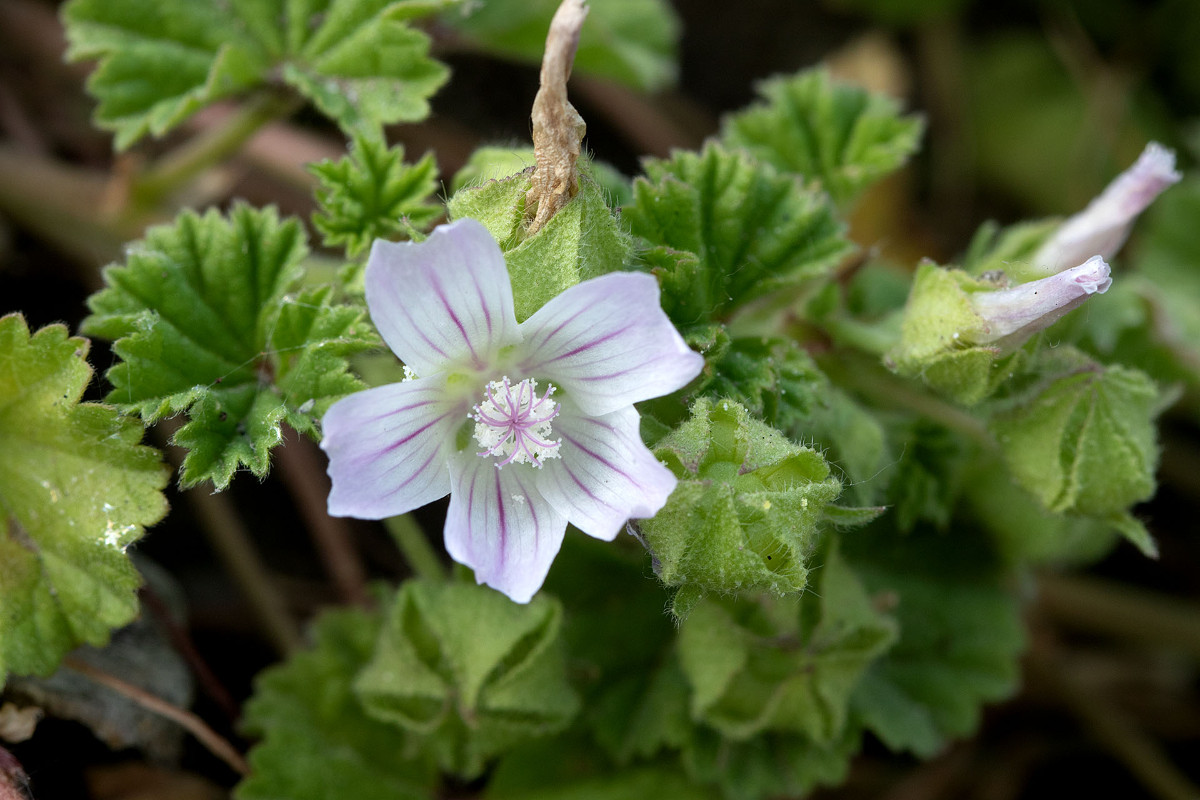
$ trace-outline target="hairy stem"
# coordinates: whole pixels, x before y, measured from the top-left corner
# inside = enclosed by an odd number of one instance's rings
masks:
[[[293,430],[288,429],[284,446],[278,449],[280,475],[302,515],[327,572],[334,582],[343,601],[357,606],[369,606],[371,601],[367,588],[366,571],[354,546],[353,532],[345,520],[332,517],[327,513],[325,500],[330,492],[329,481],[325,478],[322,466],[311,442]]]
[[[148,167],[134,181],[131,194],[138,205],[155,205],[166,195],[233,155],[264,126],[271,122],[289,116],[299,108],[300,102],[297,98],[273,93],[264,93],[250,100],[220,125],[198,134]]]

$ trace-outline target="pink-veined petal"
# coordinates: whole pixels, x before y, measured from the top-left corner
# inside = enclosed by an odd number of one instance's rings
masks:
[[[320,446],[329,456],[328,472],[333,483],[327,504],[330,515],[380,519],[404,513],[445,496],[451,489],[448,462],[456,429],[464,420],[465,410],[444,400],[444,377],[434,376],[369,389],[341,399],[329,409],[322,420],[323,438]]]
[[[365,272],[366,299],[372,319],[388,346],[418,375],[425,376],[446,368],[447,364],[469,364],[478,368],[487,364],[499,348],[521,340],[515,317],[511,284],[501,249],[484,226],[474,219],[463,219],[436,228],[426,241],[393,243],[377,239],[373,245]]]
[[[660,307],[658,283],[652,276],[638,273],[613,273],[577,284],[550,301],[519,326],[524,338],[520,366],[523,376],[542,375],[569,392],[577,404],[588,414],[602,415],[639,401],[667,394],[687,384],[703,367],[703,358],[690,350]]]
[[[1005,289],[970,294],[970,303],[986,325],[984,329],[968,336],[976,344],[998,344],[1002,346],[1018,346],[1038,331],[1043,330],[1085,302],[1089,296],[1106,292],[1112,283],[1109,266],[1101,256],[1094,256],[1082,264],[1047,277]]]
[[[1180,173],[1175,169],[1175,153],[1152,141],[1146,147],[1137,161],[1115,179],[1081,212],[1067,219],[1034,256],[1034,265],[1048,275],[1076,265],[1095,255],[1110,258],[1121,247],[1135,219],[1162,192],[1181,179]]]
[[[562,543],[567,521],[536,490],[531,466],[517,463],[498,470],[492,458],[481,458],[469,449],[451,461],[451,472],[453,488],[445,526],[445,545],[451,558],[474,569],[477,582],[497,589],[518,603],[527,603],[541,586]]]
[[[561,439],[560,459],[548,460],[536,476],[537,488],[552,506],[566,515],[568,521],[584,532],[599,539],[612,540],[629,518],[649,518],[660,510],[675,487],[678,479],[657,460],[642,442],[639,431],[639,415],[631,405],[601,417],[584,416],[570,408],[570,401],[564,398],[562,412],[555,420],[554,435]]]

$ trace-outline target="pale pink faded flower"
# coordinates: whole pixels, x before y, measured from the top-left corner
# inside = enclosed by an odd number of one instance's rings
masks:
[[[634,403],[676,391],[698,374],[704,360],[687,347],[660,307],[657,280],[643,273],[611,273],[567,289],[519,325],[515,318],[511,284],[501,249],[480,222],[463,219],[436,229],[424,243],[374,242],[365,275],[368,310],[385,341],[412,373],[411,379],[353,394],[332,406],[323,419],[323,440],[333,484],[327,507],[332,515],[376,519],[402,514],[451,494],[444,535],[450,557],[474,569],[476,578],[523,604],[539,589],[559,548],[568,522],[594,537],[611,541],[630,517],[652,517],[665,503],[677,480],[643,445]]]
[[[1053,274],[1096,255],[1111,258],[1123,244],[1135,219],[1163,191],[1180,180],[1181,174],[1175,170],[1175,153],[1154,142],[1148,144],[1135,164],[1118,176],[1081,212],[1067,219],[1033,257],[1033,266],[1042,274]]]
[[[1091,295],[1105,293],[1111,284],[1110,268],[1102,256],[1093,256],[1084,263],[1044,278],[1008,288],[991,291],[975,292],[970,295],[971,305],[983,322],[983,327],[968,337],[973,344],[993,344],[1003,347],[1017,347],[1035,333],[1048,327],[1070,311],[1078,307]]]

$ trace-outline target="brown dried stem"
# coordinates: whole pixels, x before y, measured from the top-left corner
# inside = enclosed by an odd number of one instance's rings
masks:
[[[582,118],[568,100],[567,85],[579,41],[580,31],[587,13],[583,0],[563,0],[551,21],[540,76],[540,88],[535,98],[531,116],[536,165],[531,187],[526,196],[526,214],[530,236],[541,229],[578,191],[578,175],[576,167],[586,126]]]
[[[147,691],[95,667],[73,656],[69,656],[63,661],[64,666],[87,677],[95,683],[108,687],[148,710],[178,724],[191,734],[206,748],[240,775],[248,775],[250,770],[247,763],[235,747],[217,733],[195,714],[178,707]]]

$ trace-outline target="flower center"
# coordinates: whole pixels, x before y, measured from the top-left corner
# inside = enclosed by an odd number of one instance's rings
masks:
[[[542,395],[538,397],[536,380],[525,379],[513,385],[507,376],[500,381],[492,381],[486,387],[483,401],[473,407],[473,413],[468,416],[475,421],[474,437],[483,450],[479,456],[499,456],[498,467],[513,463],[529,463],[539,468],[545,459],[559,457],[560,440],[551,442],[551,420],[559,414],[559,404],[549,399],[557,389],[551,383]]]

